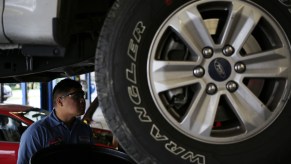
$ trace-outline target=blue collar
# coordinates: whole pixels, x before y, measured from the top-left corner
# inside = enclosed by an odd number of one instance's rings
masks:
[[[53,109],[53,111],[49,114],[48,119],[49,122],[51,127],[55,127],[60,125],[64,125],[63,126],[68,128],[65,124],[65,123],[58,119],[55,112],[55,109]],[[77,117],[74,122],[73,123],[73,124],[71,128],[72,129],[78,124],[81,122]]]
[[[55,109],[53,109],[53,111],[49,114],[48,119],[51,127],[55,127],[61,124],[63,124],[63,122],[58,119],[55,112]]]

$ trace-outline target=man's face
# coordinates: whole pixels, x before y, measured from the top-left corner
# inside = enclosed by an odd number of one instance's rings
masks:
[[[75,116],[79,116],[83,114],[84,114],[85,110],[85,105],[86,105],[84,97],[85,92],[81,89],[72,89],[65,95],[61,96],[63,108],[65,109],[63,111],[70,115]]]

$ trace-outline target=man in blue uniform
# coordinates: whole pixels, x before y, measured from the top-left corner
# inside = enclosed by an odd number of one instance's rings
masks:
[[[45,118],[32,124],[23,134],[21,138],[17,164],[28,164],[30,159],[34,153],[41,149],[51,146],[61,144],[75,144],[79,143],[84,144],[92,144],[92,131],[90,127],[82,122],[78,119],[76,117],[84,114],[85,110],[85,105],[84,92],[80,83],[74,80],[70,79],[64,79],[58,83],[54,88],[53,93],[53,100],[54,108],[52,112]]]

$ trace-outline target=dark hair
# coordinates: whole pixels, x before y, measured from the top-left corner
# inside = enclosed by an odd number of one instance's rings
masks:
[[[65,79],[64,79],[57,83],[53,90],[53,103],[55,107],[56,99],[59,97],[63,95],[68,94],[68,92],[72,89],[82,89],[82,85],[77,81],[67,78]]]

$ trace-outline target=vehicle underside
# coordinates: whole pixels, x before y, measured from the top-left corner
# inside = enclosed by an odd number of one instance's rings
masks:
[[[43,39],[41,37],[27,41],[21,38],[11,39],[5,34],[7,42],[0,44],[0,66],[1,64],[0,79],[0,83],[19,82],[47,82],[59,77],[68,77],[80,74],[94,71],[94,60],[97,42],[104,20],[114,0],[97,0],[99,1],[90,0],[86,3],[80,0],[74,1],[66,0],[56,1],[60,7],[57,17],[53,18],[51,21],[53,33],[53,43],[48,43]],[[5,11],[5,7],[1,8]],[[4,16],[2,19],[5,21]]]

